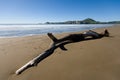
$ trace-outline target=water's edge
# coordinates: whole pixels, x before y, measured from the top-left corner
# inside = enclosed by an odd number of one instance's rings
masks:
[[[45,34],[49,32],[54,33],[59,33],[72,32],[76,32],[86,30],[99,28],[110,27],[114,25],[112,24],[85,24],[83,25],[0,25],[0,37],[3,38],[10,37],[14,37],[29,36],[36,35]]]

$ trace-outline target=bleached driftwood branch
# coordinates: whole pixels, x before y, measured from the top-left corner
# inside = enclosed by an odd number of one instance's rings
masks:
[[[70,43],[68,42],[63,42],[65,43],[61,43],[57,45],[57,46],[53,44],[51,47],[36,57],[31,60],[26,64],[20,68],[15,72],[17,75],[21,74],[22,72],[31,67],[37,66],[38,63],[44,59],[52,54],[56,48],[60,47],[64,47],[64,45]]]

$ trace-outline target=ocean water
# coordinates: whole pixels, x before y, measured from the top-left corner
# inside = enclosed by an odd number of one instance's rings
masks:
[[[0,37],[12,37],[27,36],[41,34],[45,34],[49,32],[53,33],[57,33],[70,32],[75,32],[79,31],[92,29],[106,27],[110,27],[114,25],[112,24],[78,24],[70,25],[67,24],[63,25],[0,25]]]

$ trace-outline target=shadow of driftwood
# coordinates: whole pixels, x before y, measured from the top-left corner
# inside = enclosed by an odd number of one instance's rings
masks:
[[[68,44],[71,44],[72,43],[82,42],[82,41],[96,40],[96,39],[100,39],[100,38],[86,38],[87,39],[81,40],[81,41],[76,41],[76,42],[73,42],[73,41],[65,41],[65,42],[61,42],[59,45],[56,46],[56,48],[61,48],[60,46],[64,47],[64,49],[61,49],[66,51],[67,49],[64,46]],[[101,37],[102,38],[102,37]]]

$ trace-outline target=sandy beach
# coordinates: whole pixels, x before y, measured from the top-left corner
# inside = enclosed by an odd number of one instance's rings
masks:
[[[109,30],[111,37],[105,37],[100,39],[85,41],[78,42],[65,45],[65,46],[68,50],[67,51],[63,51],[59,48],[55,50],[55,51],[52,55],[45,59],[41,62],[36,67],[32,67],[24,71],[22,74],[18,75],[15,74],[15,71],[32,59],[41,53],[48,49],[52,41],[51,41],[47,35],[40,35],[23,37],[5,38],[0,38],[0,80],[120,80],[120,32],[120,25],[115,25],[117,26],[106,28]],[[56,38],[60,38],[66,35],[71,34],[69,33],[63,33],[61,34],[55,34]],[[101,29],[96,29],[93,31],[101,32],[105,29],[103,28],[99,28]]]

